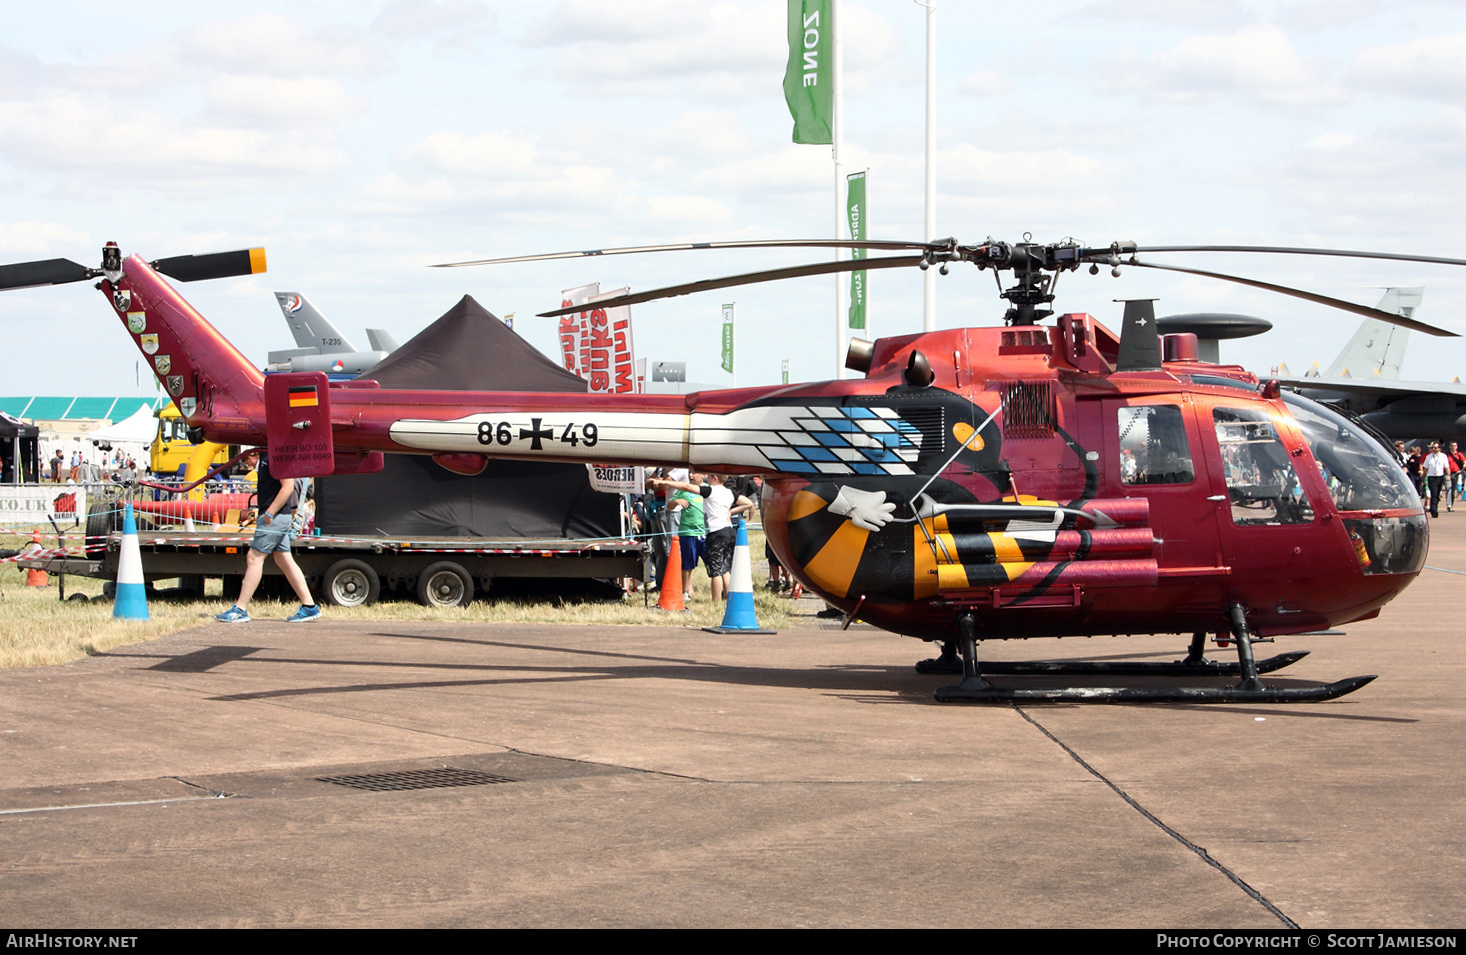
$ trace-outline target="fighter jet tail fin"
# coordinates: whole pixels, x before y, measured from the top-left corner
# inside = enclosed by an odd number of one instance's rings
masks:
[[[302,295],[296,292],[275,292],[277,301],[299,347],[312,349],[321,354],[353,352],[358,349]]]
[[[1350,340],[1324,373],[1323,377],[1341,377],[1347,367],[1375,369],[1374,377],[1384,380],[1398,380],[1410,334],[1410,330],[1372,319],[1365,319]],[[1411,318],[1423,298],[1423,287],[1388,287],[1376,308]]]
[[[399,347],[397,341],[387,330],[367,328],[366,332],[370,350],[390,353]]]

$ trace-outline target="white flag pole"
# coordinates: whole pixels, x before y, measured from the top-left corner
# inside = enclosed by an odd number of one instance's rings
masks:
[[[832,150],[834,173],[835,239],[843,238],[845,217],[844,180],[842,174],[841,151],[843,127],[842,78],[842,46],[840,36],[840,0],[831,0],[832,25]],[[834,379],[844,378],[846,304],[845,300],[847,275],[835,272],[836,301],[835,306],[835,362]],[[835,249],[835,261],[843,260],[842,250]]]
[[[925,210],[924,227],[926,242],[935,240],[936,171],[935,167],[936,107],[936,0],[915,0],[926,9],[925,158]],[[924,316],[923,329],[927,332],[935,331],[936,325],[936,272],[928,268],[924,273]]]

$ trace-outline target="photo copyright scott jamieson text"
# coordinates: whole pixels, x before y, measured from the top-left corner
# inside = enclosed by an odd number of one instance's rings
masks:
[[[1457,949],[1459,934],[1418,934],[1399,932],[1298,933],[1284,932],[1259,934],[1242,932],[1198,933],[1157,933],[1156,948],[1283,949]]]
[[[49,933],[7,933],[6,940],[6,948],[65,948],[76,949],[99,948],[136,948],[139,936],[76,935]]]

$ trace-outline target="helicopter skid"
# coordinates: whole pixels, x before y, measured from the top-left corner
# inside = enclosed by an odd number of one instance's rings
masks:
[[[1375,679],[1375,674],[1350,678],[1322,686],[1277,688],[1203,687],[1154,688],[1117,687],[1073,687],[1046,689],[1019,689],[994,687],[979,678],[974,686],[972,681],[936,690],[935,699],[940,702],[987,703],[1265,703],[1320,702],[1335,699],[1357,690]]]
[[[1266,687],[1257,679],[1264,666],[1276,670],[1299,660],[1306,652],[1283,653],[1259,664],[1252,655],[1253,640],[1242,604],[1234,603],[1226,608],[1231,640],[1239,652],[1237,665],[1213,664],[1202,656],[1205,634],[1195,632],[1187,658],[1172,664],[1144,663],[1030,663],[988,664],[989,673],[1044,675],[1095,674],[1126,675],[1234,675],[1242,678],[1231,687],[1072,687],[1018,689],[995,687],[983,679],[977,660],[977,624],[975,615],[969,612],[958,614],[959,640],[945,645],[942,657],[925,663],[940,663],[957,658],[962,666],[963,682],[934,691],[937,702],[1002,703],[1282,703],[1327,701],[1350,693],[1375,680],[1375,675],[1359,676],[1317,687]]]
[[[1132,661],[1109,662],[1034,661],[984,662],[981,667],[985,673],[1007,675],[1092,676],[1237,676],[1242,672],[1239,664],[1204,660],[1198,663],[1179,661],[1168,663]],[[917,662],[915,669],[920,674],[960,675],[963,671],[961,659],[954,654],[950,658],[943,656]],[[1307,656],[1310,651],[1291,651],[1256,661],[1255,666],[1258,673],[1274,672],[1292,665]]]

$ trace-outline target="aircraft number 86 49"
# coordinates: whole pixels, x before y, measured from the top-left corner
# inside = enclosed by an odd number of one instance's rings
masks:
[[[583,442],[586,447],[594,447],[599,439],[598,426],[593,423],[586,423],[578,430],[573,422],[567,423],[559,437],[555,438],[553,426],[540,428],[540,419],[534,419],[530,428],[518,427],[516,436],[514,425],[507,421],[496,422],[482,420],[477,426],[477,438],[480,445],[496,444],[506,446],[516,439],[531,441],[533,450],[540,450],[542,440],[555,440],[574,447]]]

